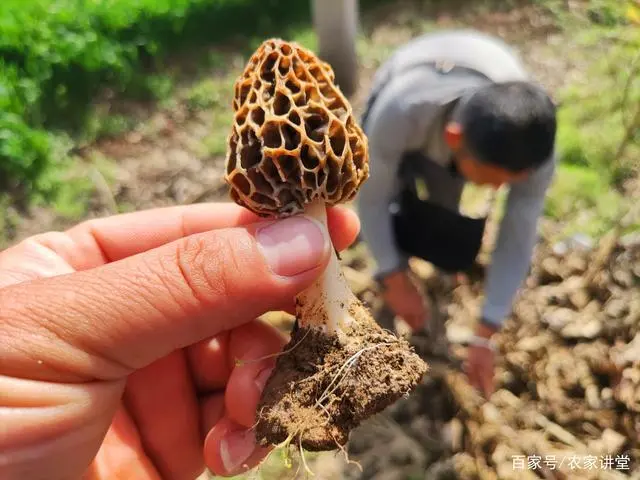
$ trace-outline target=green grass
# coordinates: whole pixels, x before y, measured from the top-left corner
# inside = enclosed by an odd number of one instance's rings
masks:
[[[600,236],[617,224],[621,215],[631,207],[631,201],[621,189],[624,181],[638,172],[640,155],[640,124],[637,124],[625,148],[620,149],[632,119],[640,106],[640,26],[629,20],[631,2],[591,1],[582,16],[569,18],[564,14],[558,17],[571,33],[572,49],[591,60],[588,69],[558,93],[560,103],[557,145],[561,164],[545,208],[545,214],[564,223],[565,234],[580,232]]]
[[[100,138],[115,137],[133,129],[137,123],[136,119],[129,116],[118,114],[102,114],[98,111],[93,111],[87,118],[82,135],[77,138],[80,143],[90,143]]]
[[[568,164],[586,166],[596,170],[613,182],[623,176],[640,154],[640,135],[636,132],[635,141],[631,142],[621,158],[615,158],[626,130],[626,125],[640,103],[640,32],[639,27],[633,35],[625,39],[628,43],[611,45],[584,75],[584,81],[569,86],[562,91],[560,96],[563,106],[560,110],[558,142],[563,161]],[[597,35],[581,43],[580,48],[586,51],[592,48],[596,49]],[[636,72],[630,72],[629,67],[636,56],[638,60]],[[619,68],[623,64],[628,68]]]
[[[48,199],[37,197],[33,202],[34,204],[51,208],[57,215],[66,220],[73,221],[78,221],[86,216],[91,198],[99,190],[97,186],[103,184],[107,188],[115,180],[114,161],[98,154],[93,154],[90,159],[82,160],[74,157],[66,158],[60,169],[56,173],[57,177],[53,180],[57,186],[56,194]]]
[[[0,251],[8,247],[11,241],[9,241],[20,222],[21,218],[19,214],[13,205],[13,201],[9,195],[0,193]]]
[[[233,83],[232,79],[226,82],[215,79],[207,78],[192,87],[188,92],[185,99],[189,107],[194,110],[202,110],[221,107],[228,96]]]
[[[211,115],[211,124],[209,128],[209,133],[203,140],[199,154],[202,158],[223,156],[226,152],[227,138],[229,134],[233,116],[231,105],[233,93],[233,85],[237,71],[214,78],[206,78],[197,82],[179,96],[191,111],[209,111]]]
[[[620,215],[629,206],[622,195],[615,191],[607,181],[596,170],[585,167],[569,165],[560,165],[557,172],[555,181],[550,190],[545,207],[545,215],[563,223],[563,235],[570,235],[576,233],[583,233],[597,238],[609,231],[617,222]]]

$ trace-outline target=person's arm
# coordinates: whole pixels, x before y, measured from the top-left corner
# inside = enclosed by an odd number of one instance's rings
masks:
[[[555,157],[553,157],[525,181],[513,185],[509,192],[504,216],[501,223],[497,241],[485,283],[485,301],[482,311],[482,323],[490,329],[498,330],[511,310],[513,301],[518,290],[521,286],[529,269],[533,251],[537,238],[537,225],[543,209],[547,190],[553,178],[555,170]]]
[[[408,258],[397,248],[389,205],[399,190],[398,172],[404,153],[418,141],[421,130],[412,119],[408,109],[402,108],[407,97],[389,94],[386,99],[381,98],[381,104],[371,112],[368,123],[368,131],[370,158],[370,177],[360,189],[359,200],[359,213],[363,237],[376,262],[375,278],[380,284],[385,305],[397,316],[403,319],[415,332],[422,328],[429,315],[428,305],[409,275]],[[420,115],[420,120],[428,120],[424,115]]]
[[[398,171],[411,129],[408,114],[399,102],[381,95],[370,113],[366,131],[369,143],[370,167],[370,177],[363,185],[358,196],[358,211],[361,221],[362,236],[377,264],[376,277],[380,278],[389,273],[406,267],[407,259],[396,246],[389,207],[390,203],[399,190]]]

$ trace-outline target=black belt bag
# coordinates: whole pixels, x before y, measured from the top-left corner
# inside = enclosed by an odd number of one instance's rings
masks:
[[[397,247],[407,255],[422,258],[448,273],[470,271],[474,265],[482,244],[487,218],[470,218],[436,204],[420,199],[413,183],[404,178],[402,189],[396,201],[391,207],[392,222]]]

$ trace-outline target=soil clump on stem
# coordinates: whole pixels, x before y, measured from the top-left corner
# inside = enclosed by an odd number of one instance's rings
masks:
[[[407,394],[420,380],[426,370],[425,364],[411,352],[408,343],[371,322],[355,322],[346,331],[348,340],[344,342],[335,335],[329,335],[314,327],[297,328],[281,356],[264,392],[258,411],[257,437],[271,444],[278,444],[288,440],[308,451],[333,450],[346,444],[351,430],[355,428],[365,419],[381,411]]]

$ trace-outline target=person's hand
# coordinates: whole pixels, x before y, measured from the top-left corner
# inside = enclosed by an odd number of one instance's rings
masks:
[[[195,479],[207,466],[215,475],[236,475],[256,465],[269,450],[257,446],[251,427],[255,424],[257,404],[267,378],[285,341],[274,328],[255,319],[265,311],[293,309],[293,296],[312,283],[326,266],[331,248],[326,230],[301,216],[279,221],[264,221],[232,203],[165,208],[89,221],[62,233],[48,233],[32,237],[0,253],[0,479],[137,479]],[[359,226],[357,217],[346,209],[329,209],[329,226],[335,248],[343,250],[355,239]]]
[[[408,273],[404,271],[398,271],[388,275],[383,279],[384,287],[383,297],[386,304],[393,312],[396,315],[402,318],[411,328],[414,333],[420,331],[425,325],[429,316],[429,310],[427,301],[410,277]]]
[[[470,384],[488,399],[494,393],[494,354],[492,350],[486,346],[476,345],[472,345],[468,347],[467,367],[467,374]],[[489,340],[497,330],[484,324],[480,324],[477,328],[475,334],[477,336]]]

